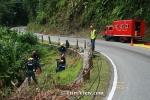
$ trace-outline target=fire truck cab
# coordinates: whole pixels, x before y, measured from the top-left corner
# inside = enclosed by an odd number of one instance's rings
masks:
[[[125,42],[132,39],[131,38],[135,39],[133,40],[138,40],[143,38],[145,35],[145,31],[146,25],[144,21],[142,20],[116,20],[118,21],[114,21],[112,25],[106,26],[106,30],[103,32],[103,36],[107,42],[108,41],[111,39],[115,39],[113,40],[117,41]]]

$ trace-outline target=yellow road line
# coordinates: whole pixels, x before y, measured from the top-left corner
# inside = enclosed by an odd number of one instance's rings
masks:
[[[135,46],[146,48],[150,49],[150,45],[138,44],[132,44]]]
[[[118,82],[117,84],[117,88],[120,89],[124,89],[124,82]]]

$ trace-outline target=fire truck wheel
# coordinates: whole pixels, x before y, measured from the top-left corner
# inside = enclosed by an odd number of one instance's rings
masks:
[[[110,40],[109,36],[106,35],[105,37],[105,41],[109,41]]]
[[[113,37],[114,40],[118,42],[119,41],[119,37]]]
[[[120,37],[120,39],[121,43],[125,43],[125,41],[124,37]]]

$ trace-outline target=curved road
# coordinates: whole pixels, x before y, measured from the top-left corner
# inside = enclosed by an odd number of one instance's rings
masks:
[[[114,93],[110,92],[112,88],[114,80],[113,82],[113,78],[114,78],[112,75],[112,80],[110,84],[110,87],[108,95],[113,93],[113,97],[108,99],[117,100],[150,100],[150,76],[150,49],[133,46],[130,46],[129,43],[111,42],[110,40],[109,42],[101,40],[96,40],[96,46],[95,50],[106,55],[112,60],[116,67],[117,73],[117,83]],[[88,40],[90,39],[74,38],[64,37],[54,36],[50,36],[52,42],[53,41],[58,41],[58,38],[60,38],[60,42],[65,42],[66,39],[68,39],[71,45],[75,45],[76,44],[76,40],[78,39],[79,45],[79,46],[83,46],[83,43],[85,39],[87,42],[91,42]],[[48,36],[46,35],[44,35],[44,39],[47,40],[48,40]],[[114,67],[112,65],[112,73]],[[40,34],[36,33],[34,33],[38,35]],[[20,30],[23,30],[21,27]]]

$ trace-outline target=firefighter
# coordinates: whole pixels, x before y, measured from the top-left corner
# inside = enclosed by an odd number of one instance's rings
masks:
[[[56,59],[57,63],[56,73],[60,71],[65,70],[66,61],[65,56],[63,53],[60,59]]]
[[[37,51],[33,51],[32,53],[33,61],[37,70],[38,67],[40,70],[40,72],[42,72],[41,65],[40,67],[39,60],[39,55],[35,52]]]
[[[36,79],[35,74],[33,70],[35,67],[34,62],[32,60],[34,59],[28,58],[28,61],[25,66],[27,68],[27,72],[28,82],[28,86],[30,83],[30,77],[32,77],[32,78],[36,84],[38,84]],[[36,71],[36,70],[35,69],[35,71]]]
[[[97,33],[95,29],[94,30],[94,26],[91,25],[90,27],[91,31],[90,35],[91,39],[92,49],[94,52],[95,48],[95,42],[97,35]]]
[[[61,43],[59,48],[58,49],[60,53],[60,55],[61,57],[64,53],[65,55],[66,49],[66,47],[64,47],[64,43]]]

